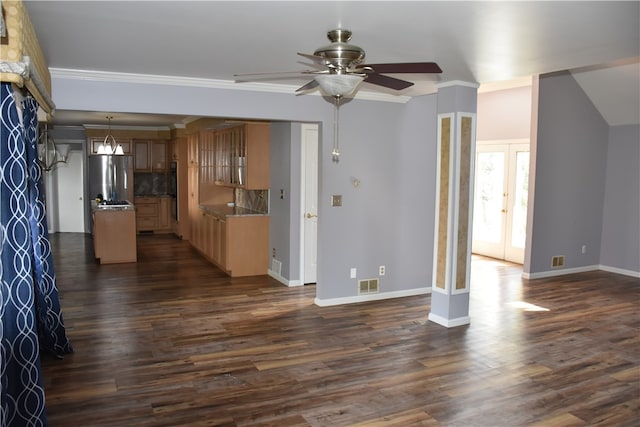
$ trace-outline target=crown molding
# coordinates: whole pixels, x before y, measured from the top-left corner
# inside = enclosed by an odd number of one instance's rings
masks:
[[[50,68],[49,70],[52,78],[92,81],[123,83],[164,85],[188,87],[195,87],[211,89],[240,90],[258,92],[281,93],[297,96],[294,92],[299,86],[269,83],[249,82],[238,82],[227,80],[187,77],[156,75],[114,72],[57,68]],[[402,96],[359,90],[353,98],[360,100],[380,101],[385,102],[405,103],[411,100],[411,96]],[[322,96],[319,90],[305,95]]]

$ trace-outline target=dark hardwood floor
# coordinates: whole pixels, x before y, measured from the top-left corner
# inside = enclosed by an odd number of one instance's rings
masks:
[[[49,427],[102,426],[526,426],[640,426],[640,279],[603,272],[593,272],[529,281],[521,279],[519,266],[475,257],[472,270],[471,325],[448,329],[428,321],[430,295],[323,308],[314,305],[314,286],[288,288],[266,276],[230,279],[204,260],[186,242],[167,235],[138,237],[138,264],[96,265],[90,235],[62,233],[51,236],[66,328],[75,352],[61,360],[43,357]]]

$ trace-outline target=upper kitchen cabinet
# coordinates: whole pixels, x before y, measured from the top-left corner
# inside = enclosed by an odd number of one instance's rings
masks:
[[[264,123],[251,123],[215,131],[215,184],[253,190],[270,188],[269,171],[269,124]]]
[[[134,140],[134,172],[149,172],[160,173],[167,172],[169,167],[168,157],[168,145],[167,141],[161,140]]]
[[[105,141],[104,137],[97,138],[88,138],[89,151],[89,155],[95,155],[99,154],[98,149],[103,145]],[[119,138],[115,138],[116,145],[121,145],[123,149],[124,155],[132,155],[131,143],[130,139]]]

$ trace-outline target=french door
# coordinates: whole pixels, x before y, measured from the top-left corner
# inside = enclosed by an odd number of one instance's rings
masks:
[[[526,226],[528,191],[529,161],[529,143],[483,143],[478,141],[476,148],[475,182],[472,249],[474,253],[522,264],[524,259],[524,251],[526,236]]]

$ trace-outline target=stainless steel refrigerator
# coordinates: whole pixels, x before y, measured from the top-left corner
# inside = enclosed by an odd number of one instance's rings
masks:
[[[88,195],[90,200],[95,200],[98,195],[102,196],[103,200],[114,201],[128,201],[133,204],[134,194],[134,185],[133,162],[132,156],[128,155],[91,155],[89,159],[88,171],[89,191]]]

